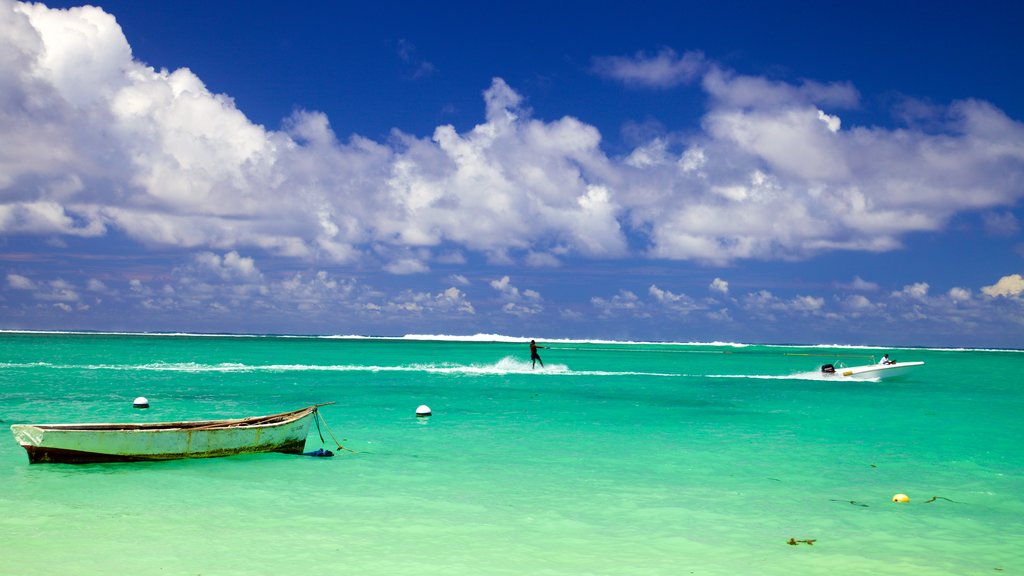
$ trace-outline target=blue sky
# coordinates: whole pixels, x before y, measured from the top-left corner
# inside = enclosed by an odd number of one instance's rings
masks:
[[[1020,38],[1024,9],[1013,3],[867,2],[853,4],[792,2],[498,3],[236,3],[177,1],[26,4],[0,0],[0,329],[397,335],[490,333],[541,338],[1020,347],[1023,327],[1024,65]]]

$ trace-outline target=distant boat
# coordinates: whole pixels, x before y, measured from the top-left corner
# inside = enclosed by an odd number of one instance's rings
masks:
[[[897,362],[886,364],[871,364],[851,367],[847,367],[840,364],[836,365],[828,364],[822,366],[821,370],[823,374],[852,379],[877,381],[891,379],[895,379],[906,376],[913,368],[924,365],[924,362]]]
[[[277,452],[293,454],[302,453],[310,426],[323,403],[288,412],[270,415],[235,419],[147,423],[35,424],[11,425],[16,441],[26,449],[30,463],[84,463],[163,460],[228,456],[246,453]]]

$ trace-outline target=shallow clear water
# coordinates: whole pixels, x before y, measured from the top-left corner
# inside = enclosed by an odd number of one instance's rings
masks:
[[[330,459],[274,454],[157,463],[33,466],[10,435],[0,448],[0,574],[394,574],[404,570],[420,574],[1011,574],[1024,572],[1024,394],[1018,376],[1024,357],[1021,352],[585,343],[553,343],[541,353],[548,367],[531,371],[526,343],[263,337],[259,338],[1,333],[0,338],[0,417],[5,427],[17,423],[204,419],[265,414],[333,400],[321,413],[347,450]],[[824,378],[816,371],[823,362],[865,363],[887,351],[898,360],[927,362],[916,373],[896,382],[855,382]],[[148,411],[131,408],[137,395],[151,400]],[[420,403],[432,407],[432,418],[415,418]],[[911,503],[892,504],[895,493],[908,493]],[[322,446],[314,427],[306,448]]]

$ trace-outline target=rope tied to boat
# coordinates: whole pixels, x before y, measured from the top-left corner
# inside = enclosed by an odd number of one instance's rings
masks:
[[[343,450],[354,453],[358,453],[357,451],[346,448],[339,442],[329,427],[326,421],[320,412],[318,408],[314,408],[314,413],[317,424],[317,428],[322,444],[326,443],[320,430],[320,420],[323,420],[323,424],[336,445],[338,450]]]

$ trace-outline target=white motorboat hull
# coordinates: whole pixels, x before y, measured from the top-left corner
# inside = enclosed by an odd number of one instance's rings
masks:
[[[924,362],[898,362],[891,364],[878,364],[850,367],[836,367],[835,372],[836,376],[858,380],[866,380],[875,381],[895,379],[903,377],[912,372],[914,368],[924,365]]]

